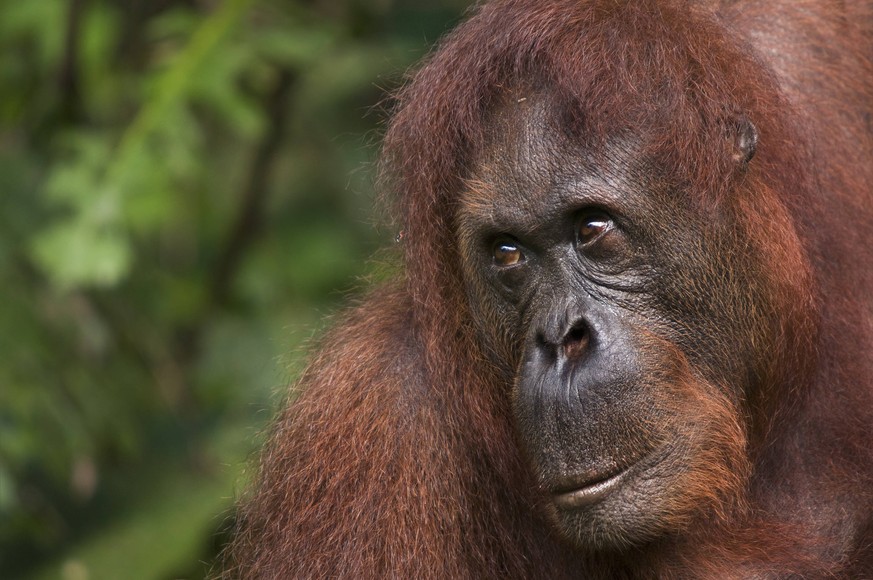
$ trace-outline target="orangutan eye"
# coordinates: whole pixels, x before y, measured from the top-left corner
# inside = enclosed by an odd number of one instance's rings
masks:
[[[500,267],[507,267],[516,265],[520,263],[524,260],[524,256],[518,246],[513,242],[506,240],[496,242],[493,248],[493,253],[494,263]]]
[[[577,231],[577,240],[579,245],[586,245],[591,243],[598,239],[613,227],[613,223],[610,217],[606,214],[602,212],[586,213],[579,223]]]

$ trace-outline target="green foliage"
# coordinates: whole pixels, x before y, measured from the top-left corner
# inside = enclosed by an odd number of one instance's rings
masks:
[[[221,66],[221,42],[231,28],[238,28],[248,0],[230,0],[200,22],[194,21],[190,39],[165,69],[147,73],[140,110],[120,134],[75,134],[68,136],[66,151],[46,186],[48,199],[70,212],[46,230],[37,234],[33,242],[33,258],[54,284],[65,289],[83,286],[114,286],[126,276],[133,264],[131,233],[150,235],[164,223],[176,205],[173,194],[177,187],[196,177],[199,155],[204,154],[200,128],[189,108],[197,100],[222,104],[218,111],[231,120],[247,118],[250,127],[257,113],[235,93],[233,81],[248,59],[234,46],[226,60],[234,66]]]
[[[209,555],[209,538],[232,494],[230,475],[252,444],[254,429],[230,445],[231,425],[263,425],[274,398],[300,366],[301,348],[319,317],[360,286],[376,248],[390,244],[394,232],[373,227],[373,134],[382,118],[372,110],[400,81],[400,75],[456,17],[464,2],[448,7],[401,1],[311,3],[300,0],[168,0],[120,3],[103,0],[0,2],[0,326],[0,575],[4,578],[31,575],[47,559],[46,576],[130,577],[124,563],[135,563],[142,577],[171,576]]]

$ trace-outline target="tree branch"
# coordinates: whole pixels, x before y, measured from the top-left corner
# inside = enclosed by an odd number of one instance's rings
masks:
[[[272,163],[281,144],[288,115],[288,98],[296,76],[283,68],[279,73],[275,87],[267,99],[266,104],[270,125],[256,152],[249,174],[248,185],[243,197],[237,217],[217,261],[210,284],[210,297],[214,306],[221,306],[226,304],[229,297],[231,283],[237,272],[245,252],[257,236],[263,221],[263,209],[268,193],[268,186]]]

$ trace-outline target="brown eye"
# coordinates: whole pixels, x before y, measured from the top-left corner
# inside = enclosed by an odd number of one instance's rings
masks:
[[[580,222],[577,233],[578,237],[578,243],[583,245],[593,242],[606,232],[612,227],[612,221],[605,213],[592,213],[585,216]]]
[[[519,263],[523,260],[523,254],[516,244],[506,241],[502,241],[494,244],[493,253],[494,261],[497,266],[506,267],[515,265]]]

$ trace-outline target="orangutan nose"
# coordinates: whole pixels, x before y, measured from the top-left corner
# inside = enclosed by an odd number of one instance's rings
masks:
[[[554,362],[562,361],[567,362],[576,362],[580,360],[588,353],[591,343],[591,333],[590,326],[584,318],[579,318],[569,323],[552,323],[538,333],[536,339],[536,346],[545,359]]]

